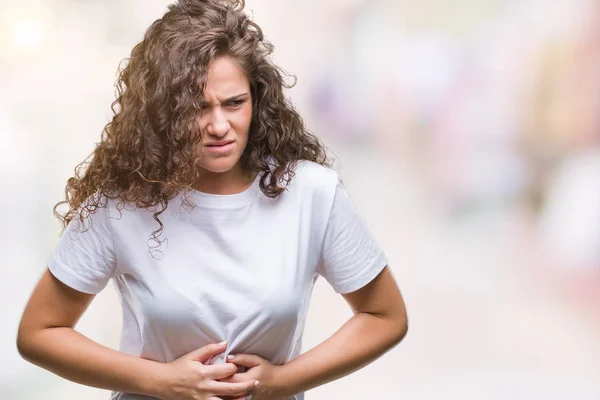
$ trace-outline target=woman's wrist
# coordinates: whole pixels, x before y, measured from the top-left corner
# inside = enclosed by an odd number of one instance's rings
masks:
[[[140,388],[144,395],[160,398],[164,397],[167,390],[171,385],[171,380],[169,370],[169,363],[152,362],[152,364],[145,374],[144,378],[141,382],[141,386]]]
[[[283,365],[279,365],[275,367],[274,377],[273,381],[275,384],[274,388],[273,388],[276,395],[281,398],[286,398],[291,397],[297,394],[298,392],[296,389],[296,382],[294,378],[294,374],[290,370],[288,363]]]

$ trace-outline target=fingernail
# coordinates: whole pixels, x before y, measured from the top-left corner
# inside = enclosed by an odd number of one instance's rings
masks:
[[[218,345],[222,345],[221,346],[226,344],[227,342],[228,341],[223,341],[217,344],[220,344]]]
[[[255,387],[258,386],[259,382],[257,379],[255,382]]]
[[[235,358],[235,356],[233,355],[229,355],[228,354],[227,359],[231,360]]]

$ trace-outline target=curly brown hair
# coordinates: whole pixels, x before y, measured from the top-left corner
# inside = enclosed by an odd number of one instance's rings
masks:
[[[229,56],[237,60],[245,71],[250,84],[253,110],[248,143],[240,161],[247,172],[261,172],[260,187],[265,196],[277,197],[291,181],[298,160],[309,160],[325,166],[331,166],[325,147],[306,127],[302,119],[282,91],[296,84],[287,84],[283,78],[288,75],[269,59],[274,46],[265,39],[259,26],[243,13],[244,1],[228,0],[181,0],[168,6],[167,12],[149,27],[140,43],[134,47],[124,67],[119,67],[112,118],[102,131],[101,139],[90,156],[76,166],[74,176],[68,179],[64,200],[54,206],[54,215],[63,223],[63,229],[76,217],[81,221],[100,207],[106,207],[108,199],[117,199],[119,211],[129,202],[142,209],[152,209],[154,218],[161,226],[150,235],[156,242],[164,227],[158,216],[167,208],[168,202],[181,192],[186,193],[199,178],[198,149],[203,137],[197,122],[209,64],[218,57]],[[65,202],[70,207],[63,217],[56,209]]]

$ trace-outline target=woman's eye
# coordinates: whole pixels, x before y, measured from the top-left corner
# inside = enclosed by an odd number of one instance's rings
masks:
[[[233,101],[228,104],[230,108],[237,108],[241,106],[244,102],[244,100],[235,100],[237,101]]]

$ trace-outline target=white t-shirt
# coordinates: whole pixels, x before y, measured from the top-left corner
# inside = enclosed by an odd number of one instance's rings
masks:
[[[157,244],[148,237],[158,226],[151,211],[136,208],[130,205],[118,211],[114,199],[83,222],[83,230],[77,218],[71,222],[49,258],[48,265],[52,274],[67,285],[82,292],[96,294],[112,279],[120,296],[123,313],[120,351],[147,359],[168,362],[208,344],[228,340],[228,348],[209,363],[223,363],[227,354],[246,353],[259,355],[276,365],[282,365],[301,354],[302,338],[306,314],[314,284],[321,274],[338,294],[353,292],[373,280],[387,264],[386,258],[340,182],[337,172],[312,162],[299,162],[289,187],[279,197],[272,199],[261,193],[258,177],[246,191],[231,195],[217,195],[191,191],[190,197],[196,206],[190,211],[181,207],[181,195],[170,201],[166,211],[159,216],[165,228],[160,238],[169,240],[162,247],[159,257],[151,258],[148,247]],[[114,392],[111,399],[130,400],[150,397]],[[302,392],[289,399],[303,400]]]

